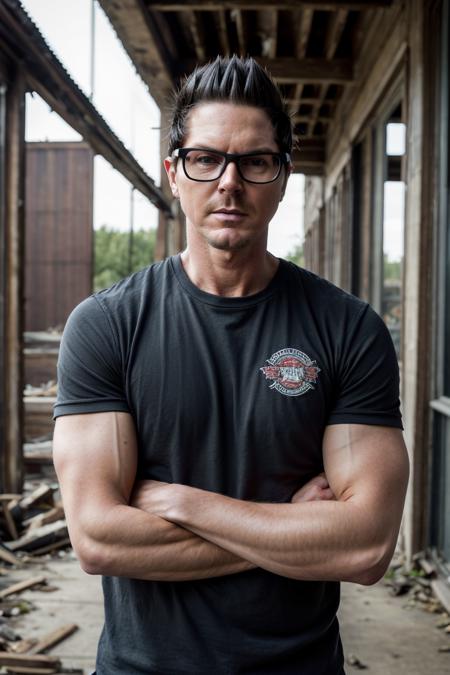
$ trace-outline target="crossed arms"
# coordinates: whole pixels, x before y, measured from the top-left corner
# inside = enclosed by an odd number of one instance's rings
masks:
[[[394,551],[401,519],[408,477],[408,459],[401,432],[394,428],[359,425],[334,425],[326,428],[323,443],[323,453],[326,478],[319,476],[297,492],[287,505],[248,502],[187,486],[147,481],[136,484],[137,448],[134,422],[128,413],[109,412],[61,417],[57,419],[54,440],[54,461],[61,487],[71,541],[83,568],[89,573],[153,580],[188,580],[225,575],[260,567],[283,576],[306,580],[338,580],[369,584],[374,583],[384,574]]]

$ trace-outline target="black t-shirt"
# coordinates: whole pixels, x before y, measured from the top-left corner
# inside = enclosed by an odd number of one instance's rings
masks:
[[[82,302],[71,314],[62,339],[58,371],[59,392],[54,416],[105,411],[130,411],[135,421],[139,445],[138,478],[186,484],[244,500],[287,502],[300,486],[323,469],[322,440],[326,425],[344,423],[376,424],[401,428],[398,392],[398,365],[390,336],[382,320],[368,305],[313,274],[282,260],[271,283],[261,292],[247,297],[220,297],[201,291],[187,278],[178,255],[143,270]],[[339,601],[339,583],[292,580],[257,568],[243,573],[189,582],[157,582],[105,576],[105,622],[97,657],[97,675],[136,675],[159,674],[224,675],[251,674],[340,675],[343,661],[336,613]]]

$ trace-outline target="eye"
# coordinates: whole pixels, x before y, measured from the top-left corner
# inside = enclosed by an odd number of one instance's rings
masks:
[[[264,169],[271,165],[271,160],[270,156],[260,155],[244,157],[240,160],[242,165],[250,168],[259,168]]]
[[[200,167],[213,167],[218,165],[223,162],[223,158],[219,155],[212,153],[201,151],[193,151],[188,153],[186,159],[190,162]]]

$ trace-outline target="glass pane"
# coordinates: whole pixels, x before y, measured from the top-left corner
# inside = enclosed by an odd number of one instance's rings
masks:
[[[388,156],[401,156],[405,154],[406,142],[406,125],[402,123],[388,123],[386,130],[386,152]]]
[[[434,448],[432,498],[432,525],[431,529],[432,545],[435,549],[442,563],[450,564],[450,493],[447,486],[450,485],[450,418],[436,411],[434,419]]]
[[[383,233],[383,278],[382,301],[382,315],[391,333],[398,357],[400,357],[402,310],[402,274],[404,250],[404,226],[405,184],[400,181],[385,181],[384,188]]]

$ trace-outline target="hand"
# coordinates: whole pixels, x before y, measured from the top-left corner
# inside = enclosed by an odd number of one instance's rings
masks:
[[[142,480],[135,483],[130,499],[129,505],[155,515],[162,517],[172,502],[171,495],[173,498],[176,485],[155,480]]]
[[[328,500],[335,500],[335,496],[329,486],[328,481],[324,472],[316,476],[309,481],[298,490],[296,491],[291,499],[291,503]]]

